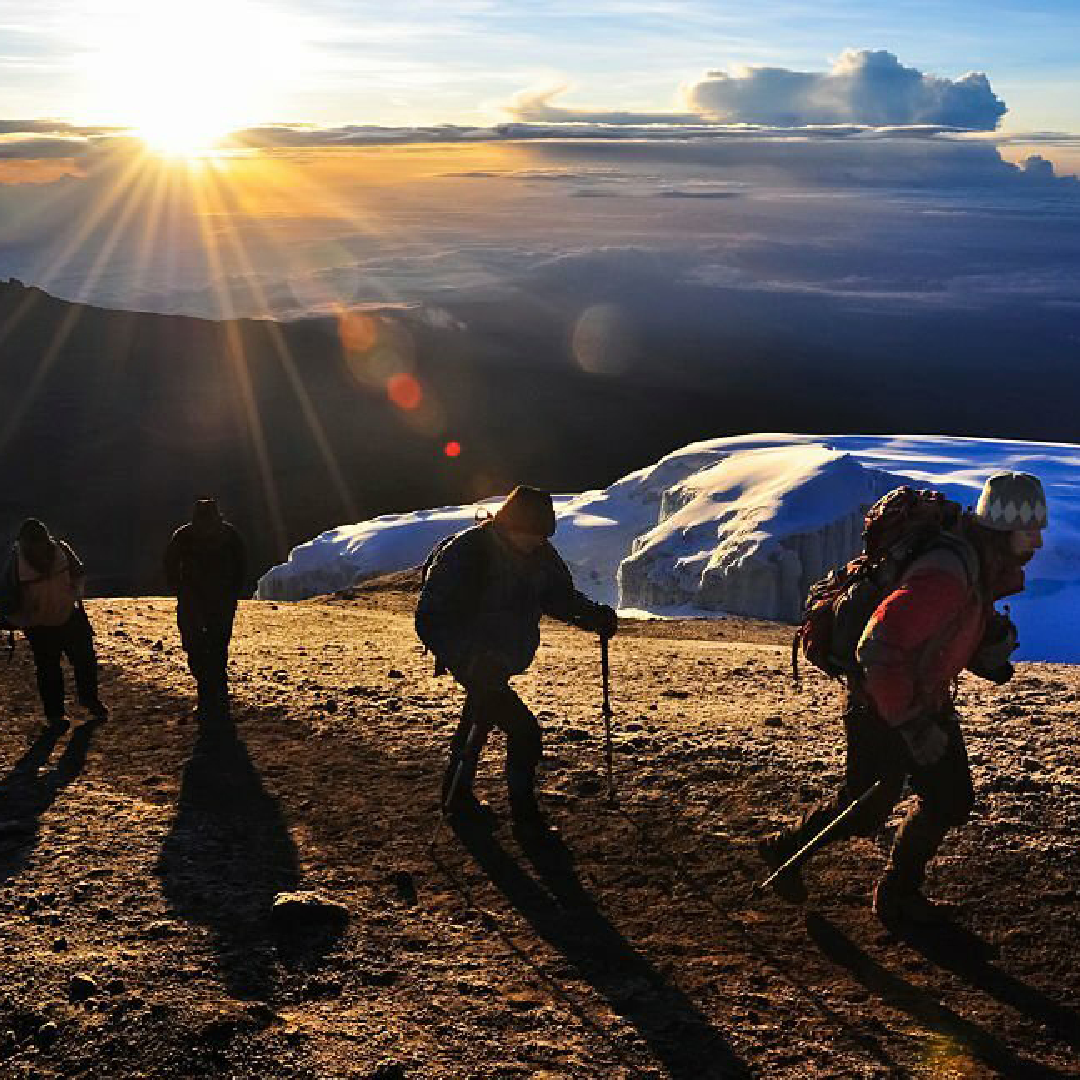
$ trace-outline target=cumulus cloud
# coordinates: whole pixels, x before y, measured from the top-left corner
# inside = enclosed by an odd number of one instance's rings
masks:
[[[688,100],[696,111],[719,121],[789,126],[854,123],[875,126],[921,124],[935,124],[975,130],[993,130],[1008,109],[994,93],[985,74],[974,71],[955,79],[933,76],[901,64],[895,55],[885,50],[846,50],[828,72],[806,72],[777,67],[752,67],[734,75],[715,70],[689,89]]]

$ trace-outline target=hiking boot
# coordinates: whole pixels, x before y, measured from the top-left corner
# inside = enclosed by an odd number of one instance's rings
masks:
[[[872,907],[873,912],[885,925],[905,923],[925,926],[949,922],[955,912],[949,905],[937,904],[923,895],[917,888],[905,888],[884,878],[875,886]]]
[[[757,845],[758,854],[773,873],[783,865],[800,847],[797,837],[779,832],[760,841]],[[776,877],[770,884],[774,892],[789,903],[800,905],[808,900],[808,892],[802,879],[800,869],[796,867],[788,870]]]
[[[90,715],[89,722],[97,724],[103,723],[109,719],[109,709],[99,700],[95,700],[82,703],[84,707]]]
[[[471,790],[459,790],[452,801],[448,803],[444,803],[442,808],[444,815],[462,822],[467,821],[478,825],[482,824],[489,825],[494,822],[495,815],[489,804],[477,798]]]
[[[531,807],[511,807],[512,830],[516,837],[525,842],[543,842],[558,839],[558,829],[550,823],[537,805],[533,803]]]

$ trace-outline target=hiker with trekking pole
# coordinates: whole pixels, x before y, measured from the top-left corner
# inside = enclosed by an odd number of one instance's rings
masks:
[[[966,511],[937,492],[900,488],[881,499],[866,514],[863,554],[813,586],[793,648],[793,665],[800,649],[807,660],[846,683],[847,699],[843,716],[847,745],[846,780],[838,794],[810,810],[799,823],[763,840],[757,849],[773,872],[766,881],[783,898],[800,904],[808,896],[799,870],[811,853],[839,839],[873,835],[883,828],[908,781],[918,799],[897,832],[885,872],[874,889],[873,910],[884,922],[933,923],[948,916],[922,893],[926,870],[950,829],[965,823],[975,799],[962,731],[954,704],[956,679],[964,669],[999,684],[1014,674],[1010,658],[1017,647],[1016,627],[993,603],[1025,588],[1024,566],[1041,546],[1048,513],[1041,483],[1033,474],[1001,471],[987,478],[975,509]]]
[[[501,729],[507,740],[505,775],[511,816],[516,829],[541,837],[549,827],[537,801],[534,778],[542,755],[542,735],[537,719],[509,685],[509,679],[530,667],[539,644],[539,621],[543,614],[599,635],[604,643],[617,631],[617,615],[611,607],[591,601],[574,587],[569,570],[549,540],[557,528],[551,495],[532,487],[516,486],[494,516],[440,543],[429,556],[414,620],[419,638],[436,658],[436,674],[451,673],[467,694],[442,781],[441,802],[443,814],[464,823],[483,824],[491,813],[474,795],[473,783],[485,741],[493,728]]]
[[[98,697],[98,670],[91,625],[82,602],[86,577],[83,564],[67,542],[55,538],[41,521],[31,518],[22,523],[5,569],[0,574],[0,614],[11,636],[10,651],[14,649],[13,629],[20,629],[30,645],[35,665],[37,685],[48,727],[59,733],[67,729],[64,678],[61,661],[65,655],[72,666],[78,700],[94,723],[108,719],[108,710]]]

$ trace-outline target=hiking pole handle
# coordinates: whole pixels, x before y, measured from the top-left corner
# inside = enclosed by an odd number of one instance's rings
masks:
[[[753,895],[757,895],[769,886],[784,873],[798,867],[827,841],[837,831],[839,826],[850,817],[880,789],[883,781],[879,779],[858,797],[849,803],[845,809],[763,881],[754,886]]]

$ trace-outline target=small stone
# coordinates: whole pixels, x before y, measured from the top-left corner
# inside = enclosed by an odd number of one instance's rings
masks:
[[[401,679],[405,677],[403,672],[395,668],[391,668],[387,673],[387,677],[391,679]]]
[[[71,979],[69,985],[69,999],[73,1002],[81,1002],[93,997],[98,991],[97,982],[88,974],[76,974]]]
[[[398,897],[405,903],[411,906],[419,902],[415,882],[411,874],[407,871],[398,871],[394,876],[394,882]]]
[[[113,978],[105,986],[106,991],[111,995],[115,996],[124,993],[126,987],[124,981],[118,978]]]
[[[406,1074],[404,1067],[398,1063],[382,1062],[377,1065],[369,1074],[370,1080],[405,1080]]]
[[[69,946],[67,939],[63,937],[58,937],[53,941],[52,946],[53,951],[58,952],[62,952],[67,950]]]
[[[764,726],[777,728],[783,726],[783,718],[779,715],[771,715],[765,718],[764,722]]]
[[[152,651],[159,652],[164,651],[164,645],[163,640],[159,639],[155,641],[151,647]]]
[[[37,1044],[44,1048],[50,1047],[58,1040],[60,1033],[59,1028],[55,1022],[48,1021],[40,1026],[35,1037]]]

